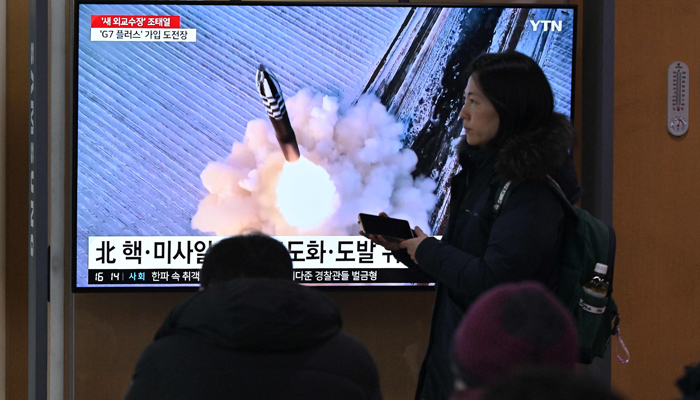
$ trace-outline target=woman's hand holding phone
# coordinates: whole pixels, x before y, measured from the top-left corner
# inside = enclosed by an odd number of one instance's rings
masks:
[[[412,260],[417,264],[418,264],[415,258],[415,253],[417,248],[424,239],[428,237],[417,225],[414,230],[416,237],[411,239],[387,239],[380,235],[375,235],[367,234],[363,231],[359,231],[360,235],[364,236],[388,250],[395,251],[402,249],[406,249]],[[389,218],[388,214],[382,212],[378,215],[381,217]]]
[[[406,249],[412,260],[418,265],[417,259],[416,261],[415,254],[417,249],[421,242],[428,237],[417,225],[414,230],[416,237],[412,239],[405,240],[399,243],[400,248]]]

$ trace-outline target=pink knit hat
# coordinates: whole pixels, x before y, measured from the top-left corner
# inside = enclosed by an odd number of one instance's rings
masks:
[[[577,361],[577,331],[569,312],[547,288],[538,282],[525,282],[513,284],[503,284],[480,296],[472,305],[460,323],[455,336],[455,359],[464,380],[470,386],[486,384],[495,378],[502,376],[523,365],[550,365],[573,370]]]

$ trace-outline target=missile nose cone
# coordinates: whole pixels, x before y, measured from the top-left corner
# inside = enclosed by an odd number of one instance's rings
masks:
[[[259,94],[267,111],[271,122],[275,130],[277,139],[285,158],[289,162],[294,162],[298,160],[300,154],[295,134],[288,117],[281,88],[272,72],[267,70],[263,64],[259,64],[256,74],[256,83]]]
[[[266,77],[266,71],[264,65],[260,64],[256,72],[256,83],[259,88],[261,84],[265,79]]]
[[[274,74],[265,68],[263,64],[260,64],[256,73],[256,82],[260,96],[264,99],[267,98],[269,101],[273,98],[282,102],[283,94]]]
[[[257,69],[256,74],[256,81],[258,81],[258,82],[264,78],[266,74],[266,70],[263,64],[260,64]]]

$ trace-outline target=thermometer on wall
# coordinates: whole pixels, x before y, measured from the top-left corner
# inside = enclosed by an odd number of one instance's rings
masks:
[[[670,134],[676,136],[681,136],[687,132],[688,128],[688,107],[689,71],[687,65],[679,60],[670,64],[668,71],[667,123],[667,127]]]

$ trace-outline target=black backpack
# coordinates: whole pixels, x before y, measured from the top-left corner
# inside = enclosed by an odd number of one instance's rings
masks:
[[[603,222],[593,217],[590,213],[570,203],[555,180],[549,177],[548,184],[555,192],[563,205],[565,216],[565,223],[559,262],[561,267],[557,295],[572,313],[578,328],[579,363],[590,364],[595,357],[604,357],[611,340],[611,335],[617,335],[620,318],[616,304],[612,296],[616,242],[614,229]],[[608,265],[606,280],[610,284],[607,296],[603,298],[594,297],[584,292],[583,287],[593,276],[596,262]],[[494,204],[494,210],[496,217],[508,195],[511,184],[510,180],[500,190]]]

